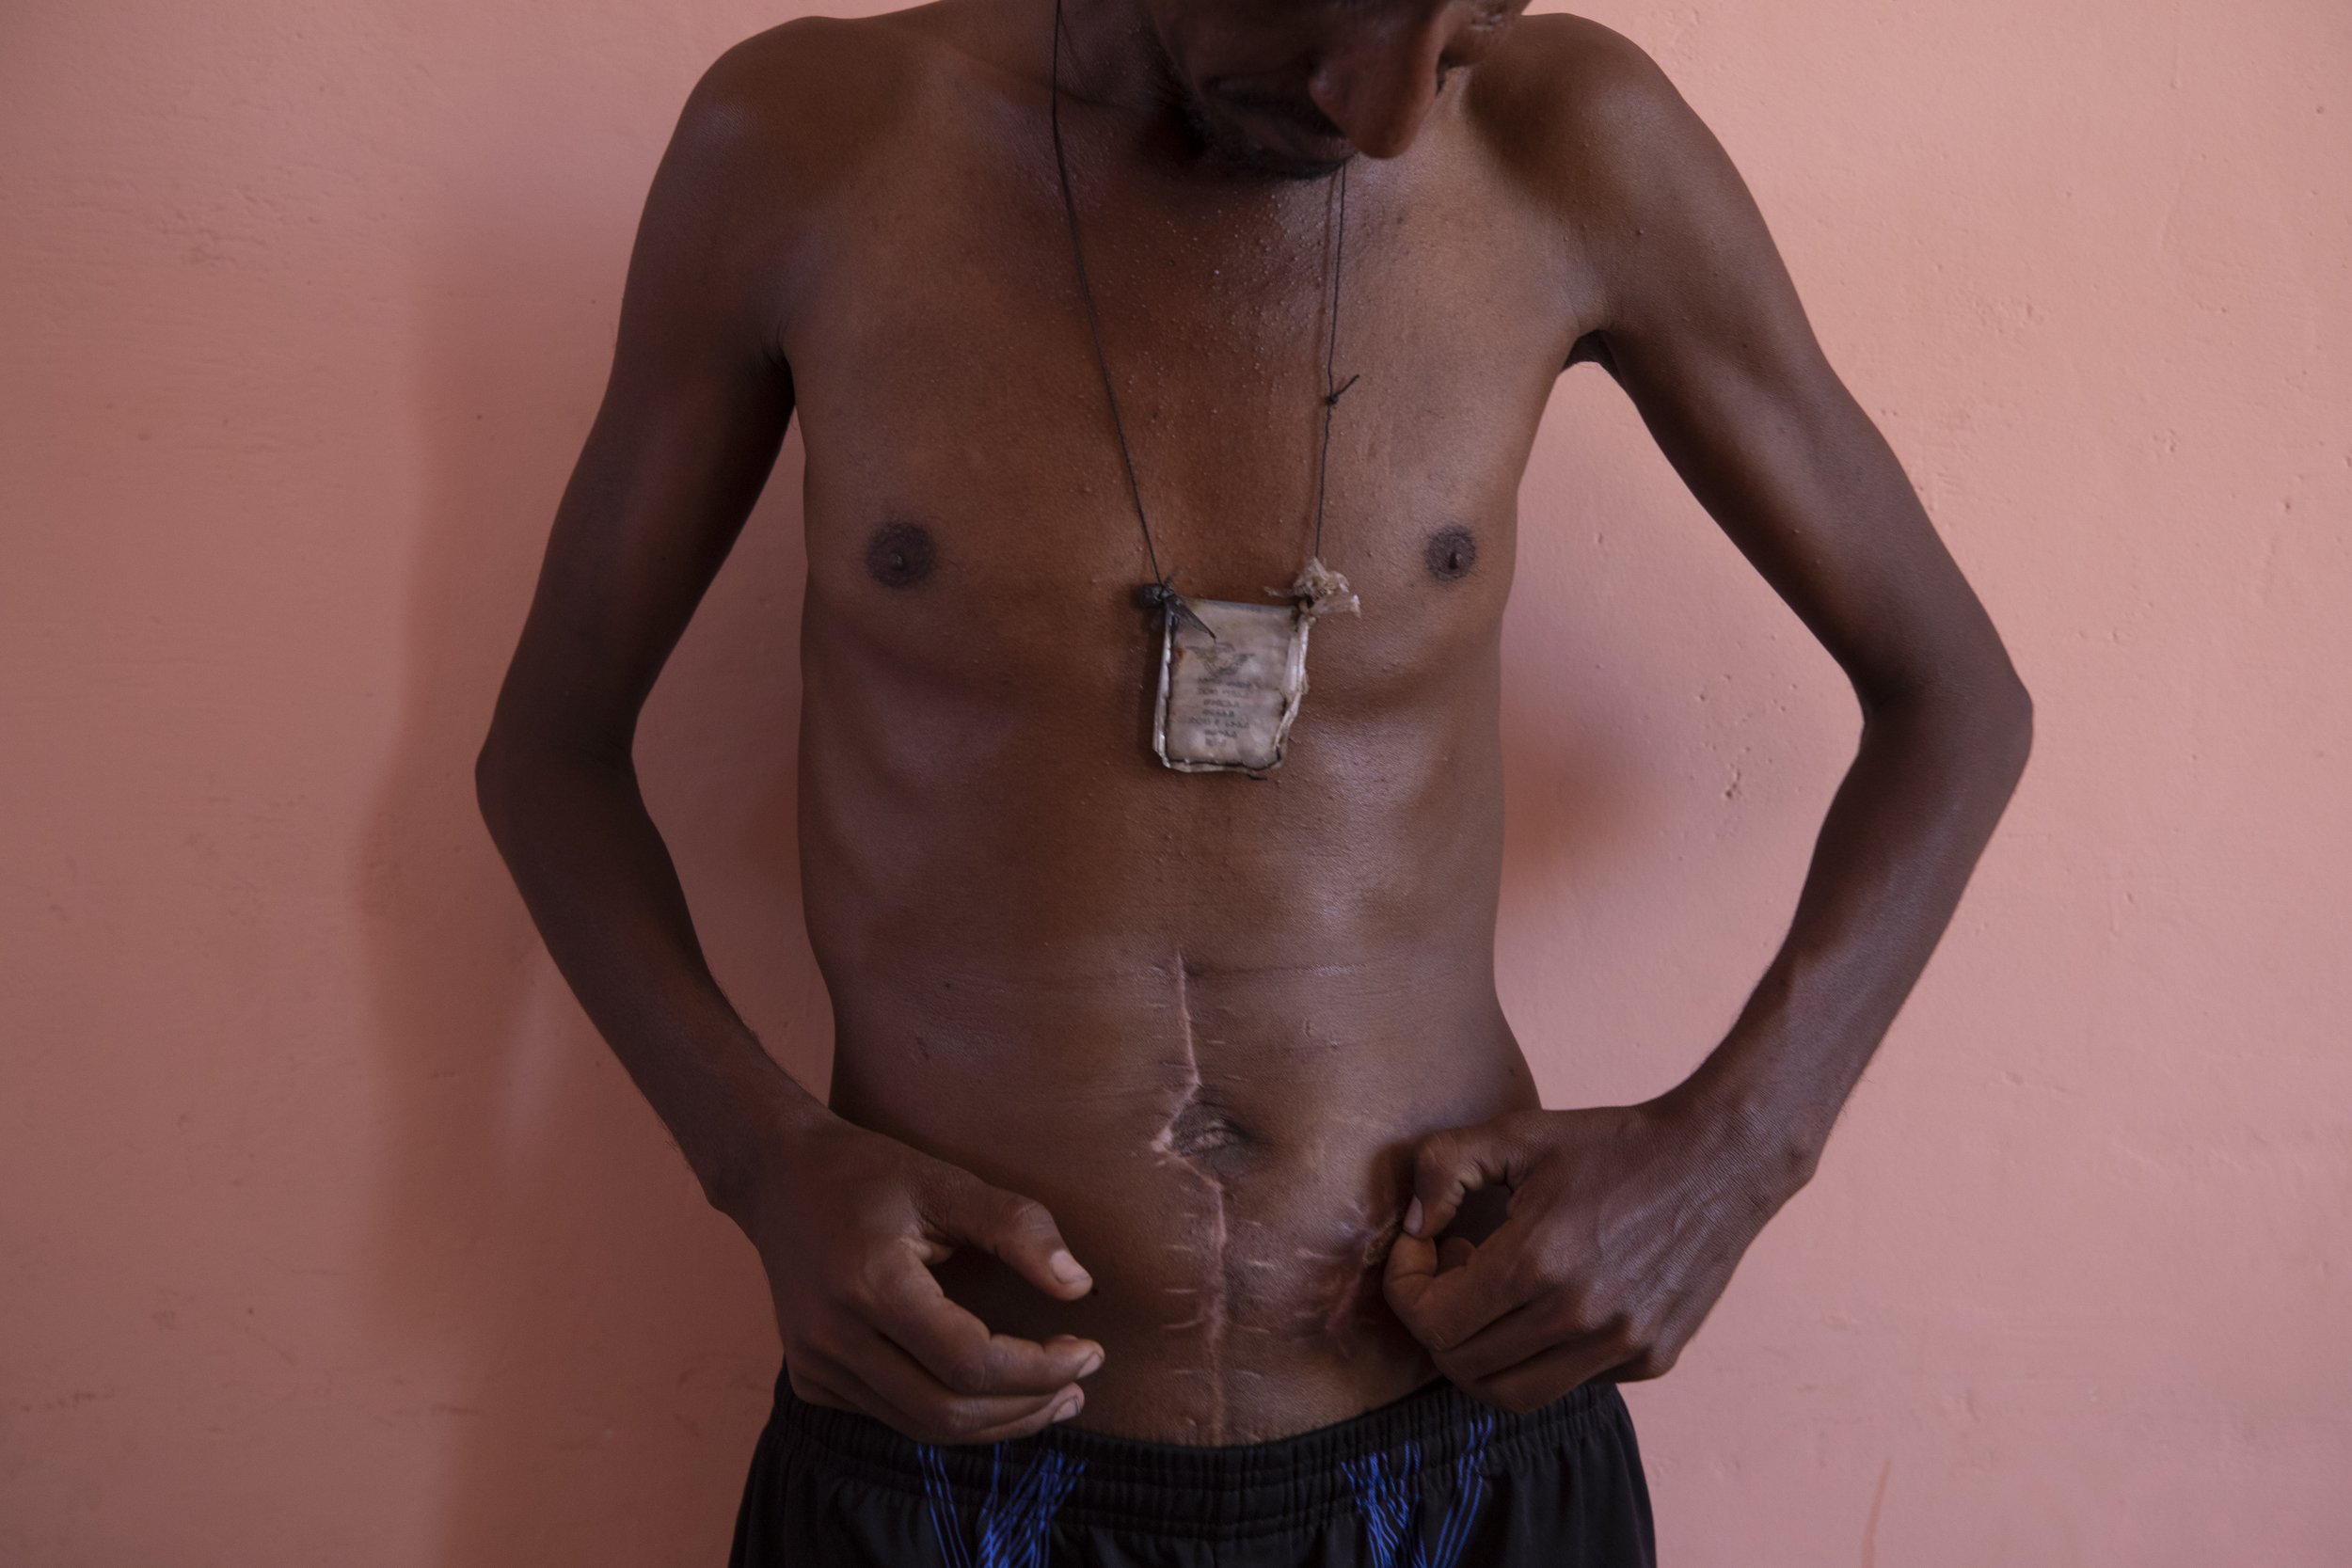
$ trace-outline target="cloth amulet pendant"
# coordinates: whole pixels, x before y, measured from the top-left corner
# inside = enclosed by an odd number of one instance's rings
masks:
[[[1262,777],[1279,767],[1307,689],[1307,652],[1311,626],[1321,615],[1359,610],[1344,578],[1316,560],[1311,561],[1289,588],[1290,603],[1173,599],[1162,609],[1162,641],[1153,729],[1154,750],[1165,766],[1182,771],[1237,771]]]

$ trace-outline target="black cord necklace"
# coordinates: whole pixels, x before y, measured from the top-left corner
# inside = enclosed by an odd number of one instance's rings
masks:
[[[1143,559],[1153,576],[1136,592],[1140,601],[1214,635],[1176,590],[1174,572],[1162,569],[1150,518],[1143,508],[1143,484],[1136,478],[1136,460],[1104,344],[1104,317],[1094,302],[1094,281],[1087,271],[1087,248],[1077,230],[1077,198],[1071,191],[1071,161],[1061,140],[1061,40],[1068,29],[1063,22],[1063,0],[1054,0],[1054,58],[1047,124],[1054,139],[1054,171],[1061,184],[1061,210],[1071,230],[1071,261],[1077,274],[1077,296],[1087,311],[1087,334],[1094,344],[1094,367],[1104,380],[1104,402],[1110,406],[1110,431],[1120,446],[1120,468],[1127,477],[1127,497],[1136,510],[1136,528],[1143,537]],[[1348,166],[1343,162],[1331,179],[1331,266],[1324,292],[1329,298],[1329,320],[1325,330],[1325,390],[1322,394],[1322,442],[1315,461],[1315,537],[1302,578],[1337,578],[1321,562],[1331,465],[1331,421],[1343,394],[1358,382],[1358,375],[1339,382],[1339,302],[1348,252]],[[1305,594],[1322,604],[1317,614],[1351,608],[1344,580],[1340,580],[1338,600],[1327,589]]]
[[[1288,734],[1306,689],[1305,657],[1308,629],[1321,614],[1358,611],[1359,602],[1344,578],[1322,562],[1333,419],[1339,400],[1359,378],[1337,381],[1336,361],[1346,220],[1347,162],[1332,177],[1327,222],[1333,259],[1327,277],[1327,321],[1311,557],[1287,590],[1291,606],[1187,600],[1173,588],[1173,574],[1160,564],[1105,348],[1086,259],[1059,120],[1061,52],[1065,27],[1062,0],[1056,0],[1050,72],[1049,128],[1079,293],[1151,578],[1136,590],[1139,602],[1159,615],[1163,642],[1154,728],[1155,751],[1167,765],[1184,771],[1239,770],[1261,776],[1279,765]]]

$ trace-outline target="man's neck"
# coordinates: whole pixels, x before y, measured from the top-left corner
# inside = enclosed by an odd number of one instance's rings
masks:
[[[1260,150],[1222,135],[1200,109],[1168,55],[1141,0],[1060,0],[1059,88],[1064,103],[1107,112],[1133,122],[1136,149],[1171,172],[1239,185],[1299,183],[1332,172],[1276,166]]]
[[[1128,112],[1145,119],[1183,119],[1185,93],[1141,0],[1060,0],[1059,85],[1065,100],[1096,108]],[[1040,41],[1049,41],[1050,16],[1041,20]],[[1055,0],[1044,0],[1039,9],[1050,13],[1056,8]]]

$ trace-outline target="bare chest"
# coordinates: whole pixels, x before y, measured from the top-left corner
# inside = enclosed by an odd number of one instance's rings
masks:
[[[1549,390],[1578,327],[1539,229],[1477,179],[1440,166],[1352,167],[1344,218],[1329,183],[1220,189],[1078,160],[1073,181],[1099,324],[1099,359],[1049,159],[964,153],[876,180],[834,223],[803,288],[787,345],[807,451],[806,506],[813,623],[944,677],[978,671],[1031,690],[1132,680],[1140,617],[1132,596],[1156,562],[1191,596],[1275,599],[1314,550],[1350,580],[1379,633],[1317,690],[1341,703],[1432,673],[1489,641],[1508,593],[1518,480]]]

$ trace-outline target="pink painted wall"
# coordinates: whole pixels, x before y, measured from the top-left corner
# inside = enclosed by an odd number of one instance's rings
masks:
[[[753,1256],[713,1213],[551,973],[473,816],[468,771],[559,487],[597,398],[634,211],[677,103],[704,61],[791,6],[471,0],[10,0],[0,40],[0,1560],[29,1566],[715,1564],[777,1354]],[[1748,170],[1836,359],[1885,428],[2009,636],[2040,705],[2037,761],[1957,925],[1807,1192],[1767,1235],[1681,1370],[1636,1394],[1671,1561],[1681,1564],[2339,1564],[2352,1560],[2352,1130],[2347,967],[2352,636],[2352,10],[2340,0],[1597,0],[1596,11],[1658,53]],[[1529,478],[1513,666],[1504,997],[1554,1101],[1645,1095],[1711,1042],[1774,942],[1854,721],[1833,669],[1688,501],[1600,375],[1565,384]],[[781,1055],[817,1074],[827,1023],[791,899],[796,498],[780,483],[655,702],[643,752],[722,972]]]

